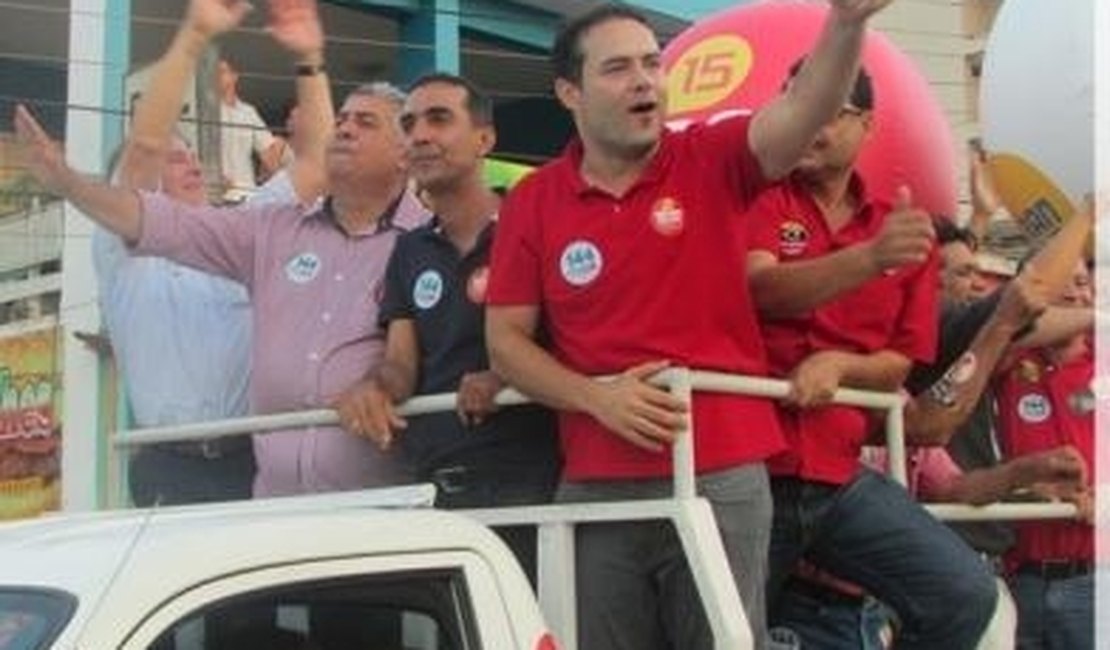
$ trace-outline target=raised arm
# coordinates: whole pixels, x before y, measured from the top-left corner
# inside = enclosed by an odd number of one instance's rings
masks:
[[[324,36],[316,0],[270,0],[271,21],[269,31],[277,41],[294,55],[295,60],[298,120],[297,129],[298,149],[290,173],[290,179],[299,198],[307,203],[325,192],[326,180],[324,156],[327,144],[331,137],[335,115],[327,76],[324,67]]]
[[[1095,325],[1095,312],[1093,308],[1081,307],[1049,306],[1036,321],[1029,332],[1014,341],[1014,346],[1020,348],[1027,349],[1051,346],[1070,340],[1075,336],[1082,333],[1092,331]]]
[[[1039,276],[1031,273],[1024,273],[1005,287],[998,305],[984,326],[979,330],[969,347],[932,386],[908,402],[905,413],[905,431],[907,442],[916,445],[945,445],[975,407],[1014,337],[1046,308],[1046,289]]]
[[[18,142],[24,146],[28,161],[28,169],[37,180],[50,191],[66,198],[85,214],[129,243],[137,243],[142,231],[142,213],[139,198],[133,190],[111,186],[80,173],[69,167],[60,146],[49,137],[24,105],[17,105],[14,118],[14,126]]]
[[[985,241],[993,215],[1003,207],[995,187],[991,173],[986,163],[987,157],[979,141],[975,139],[968,150],[969,166],[969,192],[972,209],[969,224],[969,229],[979,242]]]
[[[830,0],[830,11],[816,45],[805,64],[786,91],[759,111],[754,118],[749,133],[749,147],[759,162],[764,176],[773,180],[785,176],[801,156],[821,127],[831,121],[843,105],[857,73],[867,19],[888,4],[892,0]]]
[[[198,61],[213,38],[234,28],[250,9],[250,4],[244,0],[191,0],[184,19],[168,50],[155,65],[148,85],[137,107],[129,136],[125,144],[119,168],[118,182],[126,186],[144,189],[157,189],[162,169],[171,145],[171,137],[180,114],[188,84],[195,75]]]

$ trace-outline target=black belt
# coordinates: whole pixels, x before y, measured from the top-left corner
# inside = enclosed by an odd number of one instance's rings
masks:
[[[536,481],[542,474],[544,468],[528,468],[526,463],[495,465],[490,466],[455,463],[417,472],[421,479],[435,484],[442,494],[460,494],[480,487],[515,482],[526,482]]]
[[[490,481],[497,482],[496,474],[486,469],[463,465],[451,465],[437,468],[428,472],[428,480],[437,486],[439,491],[445,494],[457,494],[469,491],[478,485]]]
[[[1030,561],[1019,564],[1016,570],[1016,574],[1033,575],[1038,576],[1045,580],[1060,580],[1087,575],[1093,571],[1093,562],[1089,560],[1046,560],[1044,561]]]
[[[205,440],[193,442],[184,442],[162,443],[154,446],[159,450],[182,456],[214,460],[241,454],[251,450],[251,442],[249,438],[244,436],[239,436],[232,438],[222,438]]]

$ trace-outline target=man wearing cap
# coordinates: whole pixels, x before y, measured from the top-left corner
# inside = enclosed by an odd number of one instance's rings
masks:
[[[775,507],[768,584],[769,622],[776,624],[776,597],[801,558],[839,579],[851,581],[893,608],[900,618],[899,648],[974,648],[994,612],[998,594],[992,577],[972,551],[952,532],[926,512],[902,487],[883,475],[860,466],[860,450],[870,431],[869,413],[861,408],[826,404],[840,386],[886,391],[897,390],[914,360],[931,360],[935,352],[937,291],[933,230],[927,213],[911,208],[909,190],[901,187],[893,207],[870,196],[853,166],[870,130],[874,97],[869,76],[860,70],[848,103],[819,133],[788,179],[759,198],[750,211],[748,273],[773,375],[790,378],[791,395],[776,409],[790,449],[769,461]]]

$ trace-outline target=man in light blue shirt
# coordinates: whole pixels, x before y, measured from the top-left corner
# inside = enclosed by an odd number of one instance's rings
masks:
[[[248,388],[250,361],[250,303],[242,285],[159,258],[132,256],[118,236],[99,228],[93,234],[93,256],[99,286],[102,315],[125,388],[134,426],[142,428],[242,416],[248,413]],[[129,485],[133,502],[140,506],[177,504],[249,498],[255,470],[251,444],[247,436],[194,443],[189,442],[146,445],[135,450],[129,465]]]
[[[161,258],[135,256],[120,237],[100,228],[94,233],[93,250],[104,320],[123,377],[135,426],[143,428],[242,416],[249,412],[251,304],[244,286]],[[236,25],[250,6],[242,2],[228,4],[218,0],[191,0],[180,29],[164,56],[156,63],[144,99],[138,105],[130,135],[122,151],[115,181],[126,188],[153,190],[189,205],[206,205],[208,197],[199,161],[183,140],[172,133],[197,51],[213,37]],[[130,463],[129,482],[134,503],[141,506],[204,502],[250,498],[256,467],[250,437],[240,436],[207,441],[144,445],[135,452]],[[295,56],[299,66],[322,71],[323,34],[313,0],[297,0],[270,8],[270,33]],[[262,203],[299,203],[297,188],[315,186],[311,181],[323,175],[315,156],[305,156],[306,162],[274,178],[251,201]],[[298,74],[298,100],[327,132],[333,115],[326,80]]]

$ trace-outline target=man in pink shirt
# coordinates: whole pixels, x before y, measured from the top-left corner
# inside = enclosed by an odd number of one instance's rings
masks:
[[[428,213],[409,190],[401,167],[403,142],[397,119],[404,95],[386,84],[373,84],[354,89],[340,108],[333,134],[319,133],[297,160],[318,160],[316,166],[301,164],[302,174],[276,179],[269,190],[274,199],[231,208],[186,205],[160,195],[106,186],[68,168],[63,155],[24,107],[17,107],[16,129],[31,154],[31,169],[44,185],[64,196],[101,225],[119,235],[138,253],[161,256],[241,282],[251,294],[254,320],[250,394],[252,411],[258,414],[328,407],[340,392],[363,377],[382,356],[382,341],[377,314],[385,265],[398,233],[425,221]],[[257,465],[255,497],[363,488],[407,481],[407,474],[399,463],[380,454],[371,443],[330,426],[257,435],[254,442]],[[229,12],[224,28],[208,33],[185,31],[177,37],[185,41],[172,61],[173,71],[188,79],[207,40],[235,26],[242,15],[241,3],[208,3],[208,10]],[[320,48],[294,66],[299,81],[323,80],[322,38],[313,0],[302,0],[292,19],[303,21],[306,38],[319,37]],[[315,201],[325,183],[331,193],[321,202]]]

